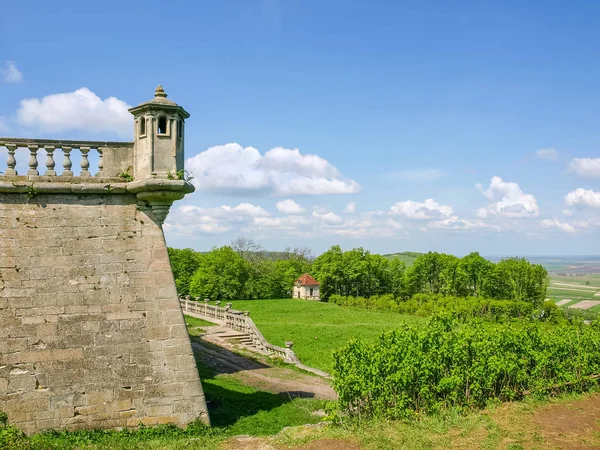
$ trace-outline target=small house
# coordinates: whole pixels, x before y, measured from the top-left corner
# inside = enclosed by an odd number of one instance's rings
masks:
[[[314,279],[310,274],[304,274],[295,281],[293,291],[293,297],[296,298],[311,300],[320,300],[320,283]]]

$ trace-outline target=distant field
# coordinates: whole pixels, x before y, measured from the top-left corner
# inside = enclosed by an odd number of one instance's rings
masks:
[[[411,266],[414,262],[418,256],[422,255],[424,253],[412,252],[401,252],[397,253],[387,254],[381,255],[390,260],[395,259],[399,259],[406,264],[407,267]]]
[[[294,341],[293,349],[303,363],[331,373],[332,369],[332,355],[334,350],[342,346],[352,338],[360,338],[374,340],[382,331],[394,329],[403,324],[425,323],[425,319],[414,317],[340,306],[331,303],[319,302],[297,299],[284,299],[280,300],[257,300],[233,301],[233,309],[250,311],[250,316],[268,341],[276,345],[284,346],[285,341]]]
[[[565,299],[580,300],[588,299],[593,300],[600,300],[600,296],[594,295],[600,291],[600,274],[586,274],[582,276],[570,276],[558,275],[555,273],[550,273],[551,281],[547,293],[547,297],[552,298],[558,301]],[[576,302],[572,302],[568,305],[570,306]]]

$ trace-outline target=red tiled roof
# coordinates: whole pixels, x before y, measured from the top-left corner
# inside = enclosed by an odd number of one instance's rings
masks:
[[[296,280],[295,284],[297,285],[304,286],[319,286],[320,284],[319,282],[315,280],[312,276],[308,274],[304,274]]]

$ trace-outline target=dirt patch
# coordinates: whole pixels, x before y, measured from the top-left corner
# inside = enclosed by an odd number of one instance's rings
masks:
[[[583,400],[579,400],[558,405],[553,405],[537,409],[533,415],[533,419],[537,426],[540,434],[545,437],[547,443],[551,443],[562,449],[600,449],[600,394],[595,394]]]
[[[304,450],[360,450],[363,448],[356,444],[346,440],[332,439],[320,439],[311,442],[302,446],[296,447],[292,447],[293,449]]]
[[[264,438],[248,436],[236,436],[226,441],[222,448],[225,450],[277,450],[288,449],[289,447],[283,447],[274,445],[269,438]],[[291,447],[293,450],[362,450],[362,447],[348,440],[326,438],[319,439],[303,445]]]
[[[569,308],[580,309],[588,309],[600,304],[600,301],[587,300],[583,300],[583,301],[577,303],[573,305],[570,305]]]

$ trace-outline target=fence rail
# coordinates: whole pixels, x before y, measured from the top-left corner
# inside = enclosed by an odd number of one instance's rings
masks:
[[[231,304],[227,303],[225,307],[220,306],[221,301],[216,301],[214,305],[209,304],[208,300],[201,302],[192,299],[188,296],[184,297],[180,297],[180,304],[184,313],[193,313],[204,317],[211,320],[215,320],[227,327],[246,334],[252,339],[252,345],[260,352],[266,354],[271,354],[281,358],[285,361],[298,365],[301,362],[292,350],[293,342],[286,342],[285,348],[271,344],[266,340],[253,321],[249,316],[249,312],[245,311],[239,311],[231,309]]]

